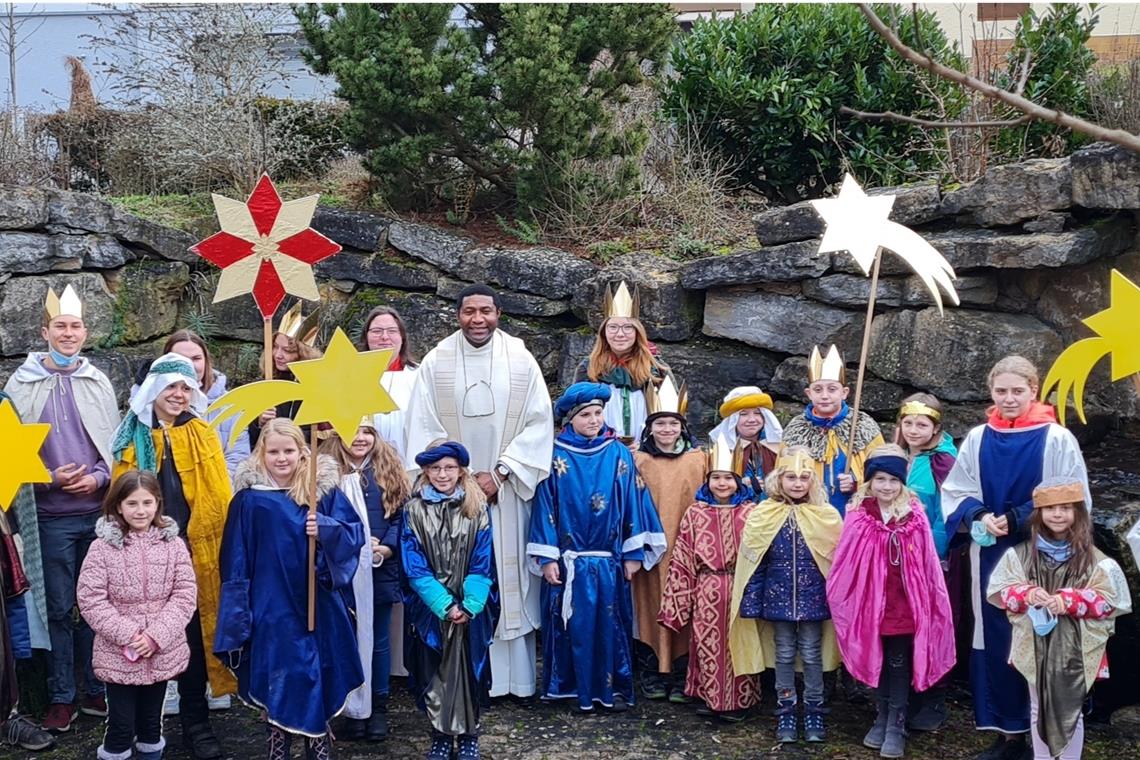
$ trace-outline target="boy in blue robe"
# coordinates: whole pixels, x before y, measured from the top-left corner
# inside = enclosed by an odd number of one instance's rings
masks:
[[[625,710],[634,700],[632,665],[632,609],[629,581],[638,570],[653,568],[666,550],[666,540],[648,489],[636,471],[631,453],[604,422],[604,407],[611,393],[607,385],[586,382],[573,384],[558,401],[553,412],[563,428],[555,439],[551,476],[540,484],[533,503],[527,554],[535,560],[530,569],[544,577],[542,600],[544,672],[542,694],[545,699],[577,698],[580,709],[590,711],[597,702],[616,711]]]

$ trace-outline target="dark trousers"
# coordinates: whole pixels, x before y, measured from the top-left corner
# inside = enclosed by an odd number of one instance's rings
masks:
[[[906,712],[910,690],[912,670],[913,636],[908,635],[882,636],[883,660],[878,690],[878,700],[881,706],[884,702],[889,709]]]
[[[95,534],[94,529],[99,513],[89,515],[56,517],[42,516],[38,522],[43,561],[44,583],[49,633],[52,648],[49,654],[48,696],[51,703],[71,704],[77,701],[76,668],[81,668],[85,675],[87,697],[103,694],[103,686],[96,678],[92,669],[93,634],[89,626],[75,611],[78,574]]]
[[[372,666],[371,675],[371,689],[374,696],[381,697],[389,697],[391,662],[390,626],[393,602],[376,602],[374,606]]]
[[[157,745],[162,738],[162,713],[167,682],[162,681],[155,684],[137,686],[106,683],[106,697],[108,708],[107,725],[103,742],[104,751],[109,754],[119,754],[131,752],[137,737],[138,744]]]
[[[185,630],[190,653],[187,669],[177,677],[180,701],[179,714],[181,725],[186,728],[207,722],[209,717],[206,695],[207,683],[206,656],[204,649],[199,615],[196,610]]]

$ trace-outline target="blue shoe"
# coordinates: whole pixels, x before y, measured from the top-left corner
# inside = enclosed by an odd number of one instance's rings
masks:
[[[776,735],[777,741],[781,743],[794,743],[798,741],[798,737],[796,717],[796,699],[787,700],[780,700],[775,714],[777,718]]]

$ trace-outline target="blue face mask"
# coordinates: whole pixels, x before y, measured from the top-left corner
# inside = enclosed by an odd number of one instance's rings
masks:
[[[972,539],[981,547],[988,547],[996,544],[996,537],[989,533],[986,529],[985,525],[980,521],[974,521],[971,526],[970,533]]]
[[[1027,614],[1032,623],[1035,634],[1042,637],[1046,636],[1053,631],[1057,624],[1057,619],[1055,615],[1046,608],[1033,606],[1027,610]]]
[[[65,356],[49,346],[49,355],[54,363],[61,368],[65,368],[69,367],[79,359],[80,353],[78,352],[71,356]]]

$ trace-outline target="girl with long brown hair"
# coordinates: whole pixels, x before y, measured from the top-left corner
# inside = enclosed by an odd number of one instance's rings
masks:
[[[1014,630],[1008,660],[1029,682],[1030,724],[1034,759],[1079,760],[1083,749],[1082,705],[1095,681],[1109,675],[1105,644],[1114,631],[1114,618],[1132,610],[1126,579],[1117,563],[1095,548],[1084,482],[1078,478],[1063,476],[1047,479],[1034,489],[1028,540],[1006,551],[991,575],[986,595],[991,604],[1008,613]]]
[[[351,694],[345,709],[345,725],[338,733],[341,739],[379,741],[388,737],[387,710],[391,664],[390,626],[394,602],[400,601],[399,546],[399,511],[411,492],[401,460],[391,445],[381,438],[372,424],[372,416],[362,420],[353,439],[346,442],[334,433],[321,447],[322,454],[329,454],[337,463],[341,477],[340,488],[352,504],[370,539],[362,549],[358,568],[353,579],[356,607],[357,641],[366,683]]]

